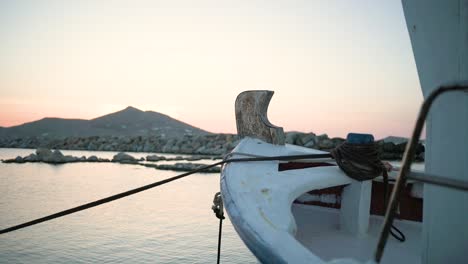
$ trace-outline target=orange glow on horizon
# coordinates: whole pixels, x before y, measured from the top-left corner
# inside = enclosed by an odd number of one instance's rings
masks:
[[[400,3],[396,1],[356,3],[347,1],[327,3],[312,1],[274,3],[261,1],[247,1],[236,3],[209,0],[141,1],[128,2],[112,1],[71,2],[46,0],[41,4],[26,4],[14,1],[0,3],[0,57],[0,126],[13,126],[47,117],[90,119],[121,110],[128,106],[159,112],[210,132],[235,133],[234,100],[239,93],[245,90],[267,89],[276,91],[269,109],[270,121],[288,131],[314,132],[343,137],[350,131],[372,133],[377,137],[394,136],[409,136],[422,96],[405,21]]]

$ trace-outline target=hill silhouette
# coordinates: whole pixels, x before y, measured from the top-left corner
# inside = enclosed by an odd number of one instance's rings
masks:
[[[211,134],[208,132],[180,121],[158,112],[150,111],[143,111],[130,106],[122,110],[89,120],[81,119],[46,118],[16,126],[10,127],[0,127],[0,137],[32,137],[45,136],[49,137],[90,136],[128,136],[151,135],[164,135],[167,137],[177,137],[186,134],[200,135]]]

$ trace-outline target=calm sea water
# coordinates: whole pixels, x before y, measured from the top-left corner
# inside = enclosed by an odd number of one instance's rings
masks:
[[[213,196],[219,189],[219,174],[195,174],[186,178],[110,203],[11,233],[0,235],[0,263],[215,263],[217,250],[218,220],[211,211]],[[12,164],[0,164],[0,229],[24,222],[149,183],[177,175],[177,172],[157,170],[136,165],[125,165],[109,163],[78,163],[59,165],[52,165],[40,163]],[[223,223],[223,235],[221,259],[222,263],[257,263],[255,258],[241,241],[227,218]],[[12,158],[18,155],[25,156],[35,151],[27,149],[0,149],[0,159]],[[62,151],[65,155],[86,156],[94,155],[110,159],[116,152]],[[131,153],[136,157],[147,156],[143,153]]]

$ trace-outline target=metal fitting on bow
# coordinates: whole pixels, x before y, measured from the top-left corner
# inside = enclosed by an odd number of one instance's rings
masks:
[[[224,214],[222,197],[220,192],[217,192],[214,197],[213,202],[212,209],[215,214],[217,218],[221,219],[225,219]]]

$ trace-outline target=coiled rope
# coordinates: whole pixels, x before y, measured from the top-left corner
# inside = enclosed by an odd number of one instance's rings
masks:
[[[386,172],[385,167],[379,158],[379,155],[376,143],[360,144],[352,144],[344,142],[330,152],[338,165],[349,177],[359,181],[371,180],[378,176],[379,176]]]
[[[338,165],[349,177],[359,181],[371,180],[381,175],[382,175],[384,183],[384,205],[385,211],[387,207],[389,182],[387,169],[380,159],[378,148],[376,143],[358,144],[344,142],[330,152]],[[392,224],[390,232],[393,237],[403,243],[406,239],[405,235],[396,227]]]

